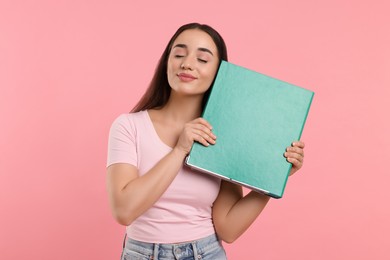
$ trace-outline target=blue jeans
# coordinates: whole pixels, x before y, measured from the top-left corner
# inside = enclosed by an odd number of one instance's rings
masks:
[[[164,244],[140,242],[132,239],[127,239],[125,246],[123,249],[121,260],[197,260],[227,260],[226,255],[221,243],[215,234],[214,234],[207,237],[190,242],[174,244]]]

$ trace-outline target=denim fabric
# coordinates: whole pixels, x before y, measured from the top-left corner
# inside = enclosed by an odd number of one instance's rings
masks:
[[[227,260],[226,255],[221,243],[215,234],[214,234],[205,238],[186,243],[172,244],[158,244],[142,242],[130,239],[126,241],[122,254],[121,260],[197,260]]]

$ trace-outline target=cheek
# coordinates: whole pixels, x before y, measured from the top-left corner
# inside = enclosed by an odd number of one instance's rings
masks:
[[[174,75],[171,69],[168,67],[167,72],[167,78],[169,85],[172,85],[172,80],[173,82]]]
[[[214,67],[212,68],[207,71],[207,75],[206,75],[208,80],[211,83],[215,77],[215,76],[217,72],[217,67]]]
[[[166,71],[168,79],[172,78],[174,73],[175,73],[174,67],[172,63],[173,62],[168,62],[167,67],[167,71]]]
[[[168,75],[170,73],[174,73],[177,68],[180,67],[179,61],[177,59],[173,59],[169,58],[167,64],[167,71]]]

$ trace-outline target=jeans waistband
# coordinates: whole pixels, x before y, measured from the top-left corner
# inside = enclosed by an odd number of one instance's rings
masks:
[[[154,255],[158,252],[165,254],[171,254],[180,255],[188,253],[194,255],[201,254],[210,249],[214,247],[221,246],[220,242],[216,234],[211,235],[197,240],[181,243],[163,244],[165,243],[151,243],[134,240],[135,239],[128,238],[126,242],[126,248],[135,250],[141,253],[148,255]]]

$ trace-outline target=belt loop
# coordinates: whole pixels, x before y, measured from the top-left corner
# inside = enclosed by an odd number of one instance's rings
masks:
[[[192,244],[194,259],[200,259],[200,256],[198,256],[198,250],[197,246],[195,242],[190,243]]]
[[[127,232],[125,232],[123,243],[123,249],[124,249],[126,244]]]
[[[155,243],[154,246],[153,252],[153,256],[150,258],[156,260],[158,259],[159,251],[159,244]]]

